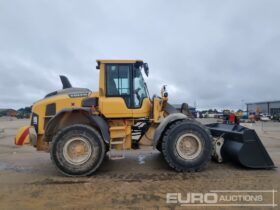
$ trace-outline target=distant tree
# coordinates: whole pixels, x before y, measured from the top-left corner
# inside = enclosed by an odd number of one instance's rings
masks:
[[[25,108],[21,108],[16,111],[20,112],[24,112],[27,113],[31,112],[31,107],[23,107]]]
[[[31,107],[23,107],[25,108],[21,108],[17,110],[18,114],[17,113],[17,118],[29,118],[29,117],[31,113]]]

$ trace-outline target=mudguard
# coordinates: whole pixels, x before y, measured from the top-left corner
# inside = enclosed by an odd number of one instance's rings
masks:
[[[100,129],[101,133],[102,136],[105,142],[109,144],[110,142],[110,140],[109,127],[107,123],[102,117],[94,115],[93,115],[89,117],[90,121],[93,122],[94,125],[98,125],[96,126]]]
[[[187,119],[187,116],[181,113],[174,113],[169,115],[161,121],[158,127],[156,128],[153,140],[153,148],[155,149],[160,139],[161,138],[164,131],[170,123],[175,122],[175,121],[180,120]]]
[[[68,112],[81,111],[85,112],[86,114],[85,116],[89,119],[90,123],[97,126],[100,130],[101,134],[103,138],[106,143],[109,143],[110,139],[109,130],[107,123],[102,117],[95,115],[91,115],[90,110],[90,108],[84,108],[80,107],[82,108],[68,108],[64,109],[59,112],[50,120],[46,126],[45,130],[44,139],[50,139],[51,136],[53,136],[53,131],[54,131],[57,124],[61,119],[64,114]]]

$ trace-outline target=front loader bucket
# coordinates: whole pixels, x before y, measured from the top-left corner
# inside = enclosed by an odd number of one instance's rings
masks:
[[[226,124],[216,123],[206,125],[210,130],[213,137],[216,138],[222,137],[224,140],[223,144],[221,148],[221,155],[223,160],[231,160],[239,163],[245,167],[259,169],[268,169],[275,168],[274,164],[268,153],[262,143],[255,131],[239,125]]]

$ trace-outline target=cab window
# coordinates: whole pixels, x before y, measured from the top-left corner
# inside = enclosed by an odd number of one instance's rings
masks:
[[[131,73],[132,73],[131,69],[131,65],[106,64],[106,79],[107,77],[106,86],[106,96],[116,97],[120,97],[124,98],[127,107],[131,107],[133,104],[131,94]]]
[[[143,99],[147,97],[148,96],[145,84],[144,79],[142,75],[141,70],[139,68],[135,68],[134,71],[134,107],[137,108],[141,107]]]

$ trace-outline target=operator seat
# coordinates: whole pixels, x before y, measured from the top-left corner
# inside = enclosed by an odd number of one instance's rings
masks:
[[[112,96],[119,95],[119,90],[118,90],[115,82],[113,78],[109,77],[108,80],[108,94]]]

